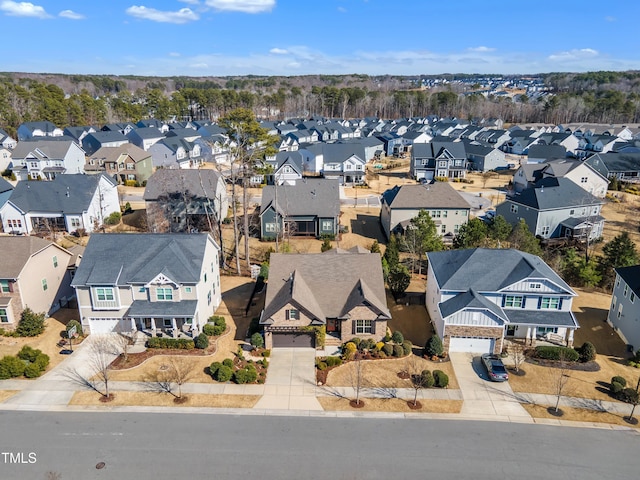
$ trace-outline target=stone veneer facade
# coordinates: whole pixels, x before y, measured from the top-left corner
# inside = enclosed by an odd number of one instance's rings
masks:
[[[499,354],[502,352],[504,331],[504,327],[481,327],[473,326],[451,325],[445,325],[444,336],[443,341],[444,351],[448,352],[451,337],[472,337],[491,338],[495,339],[493,354]]]

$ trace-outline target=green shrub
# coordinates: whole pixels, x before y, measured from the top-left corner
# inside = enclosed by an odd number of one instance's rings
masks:
[[[431,372],[428,370],[423,370],[421,373],[422,380],[422,384],[424,388],[432,388],[435,384],[435,379]]]
[[[397,344],[401,344],[404,342],[404,338],[403,334],[399,331],[394,331],[391,338],[393,342]]]
[[[369,338],[365,339],[361,339],[360,343],[358,346],[358,350],[361,351],[370,351],[375,349],[376,343],[372,338]]]
[[[595,360],[597,354],[595,346],[590,342],[585,342],[580,349],[579,353],[580,359],[579,357],[580,362],[589,362]]]
[[[24,367],[24,376],[27,378],[36,378],[40,376],[42,374],[43,370],[41,370],[37,364],[29,364]]]
[[[344,345],[343,350],[343,358],[348,359],[346,360],[353,358],[354,355],[357,350],[357,345],[353,342],[348,342]]]
[[[34,349],[31,347],[26,345],[18,352],[17,357],[22,360],[27,361],[31,363],[35,362],[38,356],[42,355],[42,351],[38,349]]]
[[[392,356],[393,354],[393,345],[388,343],[385,343],[382,348],[382,352],[387,356]]]
[[[202,333],[196,337],[194,342],[195,348],[200,349],[206,349],[209,345],[209,338],[206,334]]]
[[[217,370],[214,376],[214,379],[219,382],[227,382],[232,379],[233,374],[233,370],[229,367],[225,365],[221,365]]]
[[[578,362],[580,355],[575,349],[567,347],[551,346],[538,346],[535,350],[535,356],[538,358],[550,360],[561,360],[561,357],[564,357],[564,360],[570,362]]]
[[[355,337],[350,340],[351,343],[355,344],[356,348],[358,348],[362,340],[362,339],[358,337]]]
[[[265,350],[262,352],[262,356],[266,358],[269,358],[270,356],[271,351],[269,350]]]
[[[208,323],[203,326],[203,333],[208,336],[213,336],[214,334],[214,330],[216,327],[215,325],[211,323]]]
[[[342,364],[342,360],[340,357],[336,356],[330,356],[326,358],[326,363],[328,367],[333,367],[338,366]]]
[[[78,320],[73,320],[72,318],[67,324],[65,329],[67,333],[67,339],[68,337],[68,333],[70,329],[74,327],[76,328],[76,332],[78,335],[82,335],[83,333],[82,325],[81,324]]]
[[[405,340],[402,344],[404,355],[408,355],[412,353],[412,351],[413,345],[411,341],[407,340]]]
[[[617,399],[623,402],[633,404],[637,404],[639,400],[639,395],[634,388],[625,388],[616,395]]]
[[[239,384],[252,383],[256,381],[257,377],[257,371],[253,365],[248,365],[245,368],[237,370],[234,375],[234,381]]]
[[[611,384],[616,383],[620,384],[623,388],[626,387],[627,383],[625,378],[620,376],[615,376],[611,378]]]
[[[427,342],[425,346],[425,354],[429,356],[441,356],[444,351],[443,342],[437,334],[431,337]]]
[[[445,388],[448,386],[449,382],[449,378],[447,374],[440,370],[435,370],[433,373],[434,378],[435,382],[435,386],[439,388]]]
[[[134,187],[139,186],[138,182],[135,180],[125,180],[125,186],[130,187]]]
[[[166,337],[151,337],[147,342],[148,348],[178,349],[189,350],[194,349],[195,345],[193,340],[187,339],[177,339]]]
[[[229,368],[233,368],[233,361],[231,358],[227,358],[223,360],[222,364],[227,367]]]
[[[212,323],[217,326],[222,326],[220,327],[226,328],[226,321],[224,316],[211,316],[208,320],[209,323]]]
[[[42,353],[38,355],[33,363],[33,364],[37,366],[40,370],[42,372],[46,369],[49,364],[50,360],[49,356],[43,353]]]
[[[18,336],[23,337],[33,337],[39,335],[44,332],[45,326],[45,313],[34,313],[28,306],[22,313],[18,326],[16,329]]]
[[[615,396],[618,394],[625,388],[624,385],[618,382],[614,381],[613,380],[610,384],[610,392]]]
[[[120,223],[121,217],[121,213],[118,211],[114,212],[112,212],[105,220],[104,218],[104,223],[108,225],[116,225]]]
[[[328,366],[326,362],[322,361],[321,361],[319,362],[318,362],[316,366],[317,366],[318,370],[319,370],[323,371],[327,369]]]
[[[263,338],[261,334],[256,332],[251,337],[250,342],[253,347],[257,348],[261,348],[264,346],[264,342]]]
[[[393,345],[393,356],[396,357],[400,357],[404,356],[404,350],[402,345]]]
[[[17,357],[13,356],[4,356],[0,361],[0,380],[5,379],[18,377],[23,375],[26,366],[25,362]]]
[[[222,365],[222,363],[220,362],[213,362],[209,367],[209,373],[214,379],[215,377],[217,372]]]

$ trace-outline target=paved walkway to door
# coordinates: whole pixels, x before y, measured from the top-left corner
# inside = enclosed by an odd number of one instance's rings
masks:
[[[256,404],[253,409],[298,410],[323,410],[316,397],[316,381],[315,366],[316,350],[312,348],[272,348],[267,377],[262,398]]]
[[[481,363],[480,354],[464,353],[449,353],[464,401],[460,414],[489,419],[497,417],[507,417],[511,419],[530,420],[530,416],[520,403],[520,399],[512,390],[508,382],[489,382],[486,371]]]

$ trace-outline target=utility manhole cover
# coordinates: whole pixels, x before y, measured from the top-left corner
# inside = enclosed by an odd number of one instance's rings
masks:
[[[100,462],[96,464],[96,469],[102,469],[106,466],[105,462]]]

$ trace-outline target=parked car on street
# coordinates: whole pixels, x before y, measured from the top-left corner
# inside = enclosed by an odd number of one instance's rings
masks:
[[[483,354],[481,357],[482,362],[487,370],[488,376],[491,381],[498,382],[507,381],[509,377],[508,373],[502,361],[498,356],[490,354]]]

